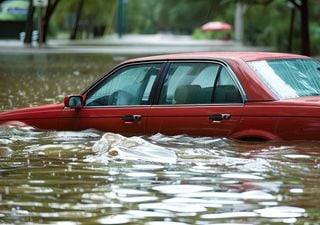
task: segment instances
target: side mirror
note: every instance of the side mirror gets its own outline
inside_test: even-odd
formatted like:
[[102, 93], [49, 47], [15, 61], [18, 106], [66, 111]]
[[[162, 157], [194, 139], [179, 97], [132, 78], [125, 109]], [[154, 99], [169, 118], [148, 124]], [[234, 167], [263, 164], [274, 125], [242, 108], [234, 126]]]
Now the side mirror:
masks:
[[68, 108], [70, 108], [79, 109], [83, 107], [83, 101], [82, 96], [78, 96], [70, 95], [64, 98], [64, 106]]

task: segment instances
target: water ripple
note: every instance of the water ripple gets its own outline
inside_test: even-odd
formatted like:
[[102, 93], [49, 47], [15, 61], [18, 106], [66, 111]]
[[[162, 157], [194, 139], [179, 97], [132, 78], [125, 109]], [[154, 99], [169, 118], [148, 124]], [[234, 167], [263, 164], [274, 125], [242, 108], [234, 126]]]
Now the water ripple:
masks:
[[319, 201], [316, 197], [318, 192], [320, 152], [318, 142], [308, 143], [245, 143], [222, 138], [202, 137], [192, 137], [184, 135], [170, 136], [159, 134], [148, 137], [127, 137], [117, 134], [88, 130], [77, 132], [41, 131], [31, 128], [5, 126], [0, 128], [0, 180], [1, 220], [12, 225], [17, 218], [22, 223], [36, 224], [40, 221], [51, 221], [56, 224], [98, 224], [210, 224], [246, 224], [271, 223], [300, 224], [318, 221], [319, 216], [316, 210]]

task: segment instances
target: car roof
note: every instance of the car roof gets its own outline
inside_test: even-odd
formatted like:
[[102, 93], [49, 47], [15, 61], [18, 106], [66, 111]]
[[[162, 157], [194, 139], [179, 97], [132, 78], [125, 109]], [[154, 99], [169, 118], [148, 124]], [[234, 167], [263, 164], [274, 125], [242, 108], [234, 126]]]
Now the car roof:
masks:
[[214, 60], [212, 59], [221, 60], [234, 60], [251, 61], [271, 59], [288, 58], [309, 58], [306, 56], [294, 54], [283, 53], [261, 52], [194, 52], [192, 53], [182, 53], [162, 55], [151, 56], [132, 59], [126, 61], [123, 63], [134, 62], [146, 61], [169, 60], [177, 60], [200, 59], [205, 59]]

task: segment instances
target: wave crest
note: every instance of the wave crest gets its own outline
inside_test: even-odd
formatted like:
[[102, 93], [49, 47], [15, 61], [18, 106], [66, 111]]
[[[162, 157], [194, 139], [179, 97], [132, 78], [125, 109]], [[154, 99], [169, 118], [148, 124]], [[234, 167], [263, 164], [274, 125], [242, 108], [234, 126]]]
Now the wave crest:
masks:
[[163, 163], [176, 163], [177, 157], [174, 149], [169, 149], [152, 143], [140, 137], [135, 136], [133, 137], [126, 137], [119, 134], [109, 133], [105, 133], [100, 140], [95, 143], [93, 147], [93, 151], [97, 154], [89, 158], [89, 161], [100, 161], [104, 162], [111, 158], [115, 158], [125, 160], [139, 160], [156, 162]]

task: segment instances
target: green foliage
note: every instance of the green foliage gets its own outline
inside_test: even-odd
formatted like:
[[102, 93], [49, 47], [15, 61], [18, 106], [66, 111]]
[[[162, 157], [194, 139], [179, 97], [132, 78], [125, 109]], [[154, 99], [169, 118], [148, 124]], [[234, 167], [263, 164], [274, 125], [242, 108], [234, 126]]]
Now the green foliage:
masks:
[[[117, 0], [84, 0], [82, 11], [80, 18], [80, 25], [82, 29], [88, 29], [92, 30], [96, 26], [106, 26], [106, 32], [113, 32], [113, 27], [114, 19], [116, 14], [116, 10]], [[66, 1], [60, 1], [51, 21], [51, 27], [54, 27], [56, 32], [59, 31], [70, 31], [73, 24], [75, 20], [77, 7], [80, 0], [68, 0]]]
[[[245, 44], [250, 45], [271, 46], [278, 51], [288, 51], [289, 43], [290, 22], [291, 14], [294, 10], [293, 38], [292, 43], [292, 52], [299, 52], [301, 47], [300, 44], [300, 12], [295, 8], [290, 7], [287, 0], [274, 0], [267, 5], [267, 6], [259, 4], [249, 4], [244, 16], [244, 40]], [[309, 0], [310, 41], [313, 54], [320, 54], [320, 49], [317, 43], [319, 43], [319, 33], [315, 31], [320, 28], [319, 19], [320, 4], [318, 0]]]
[[312, 22], [310, 26], [310, 34], [312, 46], [311, 51], [312, 55], [316, 55], [320, 56], [320, 27], [319, 23]]
[[[126, 33], [131, 33], [152, 34], [160, 32], [165, 32], [179, 34], [192, 34], [195, 39], [208, 38], [221, 38], [221, 33], [207, 32], [201, 32], [200, 26], [209, 21], [219, 20], [234, 24], [234, 19], [236, 0], [128, 0], [124, 9]], [[287, 51], [289, 42], [290, 20], [292, 9], [288, 5], [289, 0], [240, 0], [247, 5], [244, 15], [244, 43], [248, 45], [271, 46], [276, 50], [281, 51]], [[83, 11], [81, 17], [80, 25], [86, 22], [88, 27], [106, 25], [108, 33], [115, 32], [117, 14], [117, 0], [84, 0]], [[70, 31], [75, 18], [76, 11], [79, 0], [66, 0], [60, 2], [51, 22], [50, 27], [55, 28], [54, 32]], [[320, 54], [320, 22], [320, 7], [319, 0], [308, 0], [309, 4], [310, 34], [312, 54]], [[293, 34], [294, 34], [292, 50], [298, 52], [300, 49], [300, 16], [299, 11], [295, 8], [295, 14]]]
[[212, 34], [213, 36], [213, 32], [202, 32], [200, 28], [196, 28], [193, 32], [192, 36], [194, 40], [195, 39], [213, 39]]
[[193, 39], [218, 39], [222, 40], [228, 38], [226, 39], [230, 39], [232, 36], [232, 32], [228, 31], [209, 32], [202, 32], [200, 28], [196, 28], [193, 33], [192, 35]]
[[203, 24], [214, 19], [222, 18], [226, 21], [229, 22], [233, 20], [232, 12], [226, 5], [226, 0], [217, 1], [215, 0], [174, 0], [176, 1], [168, 0], [130, 0], [128, 6], [128, 22], [127, 27], [129, 32], [142, 33], [147, 33], [168, 32], [182, 34], [191, 34], [194, 29], [198, 28]]
[[[282, 39], [287, 39], [286, 33], [288, 33], [286, 29], [288, 29], [289, 19], [288, 8], [285, 8], [286, 4], [283, 0], [281, 4], [275, 1], [267, 7], [263, 5], [259, 4], [252, 5], [248, 6], [244, 16], [244, 22], [245, 26], [244, 31], [244, 39], [246, 44], [251, 45], [270, 46], [274, 46], [277, 41], [282, 41], [278, 39], [279, 34]], [[282, 17], [281, 22], [279, 21]]]

